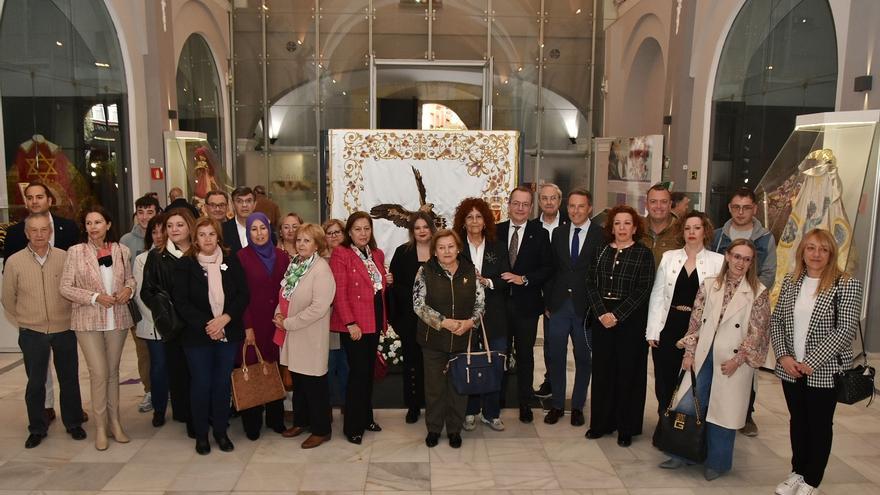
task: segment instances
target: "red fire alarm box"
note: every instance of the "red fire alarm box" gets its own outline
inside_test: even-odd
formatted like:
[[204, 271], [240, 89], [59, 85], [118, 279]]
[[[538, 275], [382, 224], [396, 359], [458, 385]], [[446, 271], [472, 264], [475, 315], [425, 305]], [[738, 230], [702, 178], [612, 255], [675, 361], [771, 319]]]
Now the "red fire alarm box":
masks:
[[164, 169], [160, 167], [151, 167], [151, 178], [154, 180], [164, 180]]

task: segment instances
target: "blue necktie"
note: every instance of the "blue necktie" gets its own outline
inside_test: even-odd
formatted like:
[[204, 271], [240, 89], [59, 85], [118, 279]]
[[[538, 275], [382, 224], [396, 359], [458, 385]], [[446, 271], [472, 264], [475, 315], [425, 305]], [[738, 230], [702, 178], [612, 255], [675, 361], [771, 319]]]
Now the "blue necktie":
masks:
[[571, 257], [572, 267], [576, 264], [577, 259], [579, 255], [579, 234], [582, 229], [580, 228], [575, 228], [571, 243]]

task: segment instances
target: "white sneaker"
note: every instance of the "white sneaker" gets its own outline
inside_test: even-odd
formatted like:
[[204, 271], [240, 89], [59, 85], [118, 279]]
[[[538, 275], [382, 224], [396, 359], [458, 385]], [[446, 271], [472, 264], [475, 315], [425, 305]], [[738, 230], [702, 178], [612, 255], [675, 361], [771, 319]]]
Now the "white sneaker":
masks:
[[503, 422], [500, 418], [495, 418], [491, 420], [486, 419], [485, 417], [481, 417], [482, 422], [487, 424], [492, 430], [498, 431], [502, 431], [506, 428]]
[[792, 472], [784, 481], [777, 485], [775, 492], [776, 495], [795, 495], [801, 484], [803, 484], [803, 477], [796, 473]]
[[138, 411], [142, 413], [149, 412], [153, 410], [151, 399], [151, 393], [147, 392], [144, 396], [141, 402], [138, 407]]
[[466, 415], [462, 428], [466, 431], [473, 431], [476, 427], [476, 415]]
[[810, 485], [803, 481], [802, 481], [798, 487], [794, 495], [819, 495], [819, 489]]

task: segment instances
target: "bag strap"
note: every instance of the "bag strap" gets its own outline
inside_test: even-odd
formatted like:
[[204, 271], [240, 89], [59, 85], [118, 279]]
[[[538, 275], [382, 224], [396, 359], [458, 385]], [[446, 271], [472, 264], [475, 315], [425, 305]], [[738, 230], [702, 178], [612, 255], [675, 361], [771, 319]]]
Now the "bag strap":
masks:
[[[484, 351], [485, 351], [488, 357], [488, 361], [491, 365], [492, 360], [491, 351], [489, 347], [488, 339], [483, 320], [483, 316], [480, 314], [480, 323], [483, 340]], [[473, 328], [469, 332], [468, 341], [468, 345], [466, 353], [466, 358], [468, 366], [471, 364], [472, 349], [472, 338]]]
[[[697, 387], [696, 377], [692, 366], [689, 371], [692, 380], [691, 391], [695, 406], [695, 415], [697, 424], [701, 424], [702, 421], [701, 416], [701, 411], [699, 399], [696, 393], [696, 385]], [[679, 374], [676, 385], [669, 403], [663, 415], [668, 416], [671, 410], [681, 384], [686, 372], [683, 368]]]
[[246, 372], [248, 368], [246, 360], [246, 355], [247, 349], [250, 345], [254, 348], [258, 361], [256, 364], [264, 365], [264, 360], [257, 345], [255, 344], [249, 344], [245, 342], [242, 347], [242, 364], [241, 369]]

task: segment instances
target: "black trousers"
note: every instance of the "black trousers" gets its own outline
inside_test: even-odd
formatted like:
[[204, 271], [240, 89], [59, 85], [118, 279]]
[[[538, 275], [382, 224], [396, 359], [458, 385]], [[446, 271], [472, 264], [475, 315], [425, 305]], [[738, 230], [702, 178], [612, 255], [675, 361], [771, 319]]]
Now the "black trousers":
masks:
[[46, 392], [45, 387], [51, 350], [53, 356], [60, 392], [60, 404], [62, 420], [67, 430], [81, 426], [83, 418], [78, 372], [78, 361], [77, 340], [74, 331], [69, 330], [58, 333], [44, 333], [22, 328], [19, 333], [18, 344], [22, 351], [27, 378], [25, 399], [29, 423], [29, 433], [43, 435], [47, 434], [48, 424], [44, 413]]
[[417, 341], [415, 327], [398, 330], [402, 345], [403, 359], [403, 393], [404, 403], [407, 408], [418, 409], [424, 407], [425, 403], [424, 375], [422, 350]]
[[512, 299], [508, 299], [507, 304], [508, 321], [510, 325], [510, 336], [512, 340], [512, 347], [515, 351], [515, 357], [517, 381], [517, 392], [519, 407], [527, 407], [533, 395], [534, 365], [534, 347], [536, 343], [538, 316], [522, 316], [515, 303]]
[[265, 424], [271, 429], [277, 432], [282, 432], [285, 428], [283, 418], [283, 405], [284, 399], [270, 402], [264, 405], [257, 406], [240, 411], [243, 427], [247, 435], [252, 438], [258, 437], [263, 425], [263, 417], [265, 412]]
[[329, 383], [327, 374], [320, 376], [313, 376], [292, 372], [294, 384], [293, 399], [294, 418], [293, 422], [294, 426], [309, 427], [311, 433], [318, 436], [325, 436], [331, 434], [331, 412], [329, 394]]
[[187, 359], [182, 346], [177, 341], [165, 342], [166, 364], [168, 372], [168, 379], [173, 419], [179, 422], [183, 422], [190, 423], [192, 418], [191, 413], [190, 386], [191, 378]]
[[368, 425], [373, 422], [372, 394], [373, 390], [373, 377], [378, 341], [378, 333], [362, 334], [361, 340], [353, 341], [348, 333], [341, 333], [341, 343], [346, 352], [349, 366], [348, 387], [347, 386], [343, 431], [346, 436], [362, 436]]
[[806, 483], [817, 488], [822, 480], [832, 447], [833, 427], [833, 419], [836, 406], [836, 388], [813, 388], [806, 384], [807, 378], [802, 378], [793, 383], [782, 380], [784, 394], [790, 415], [790, 437], [792, 452], [792, 471], [803, 476]]

